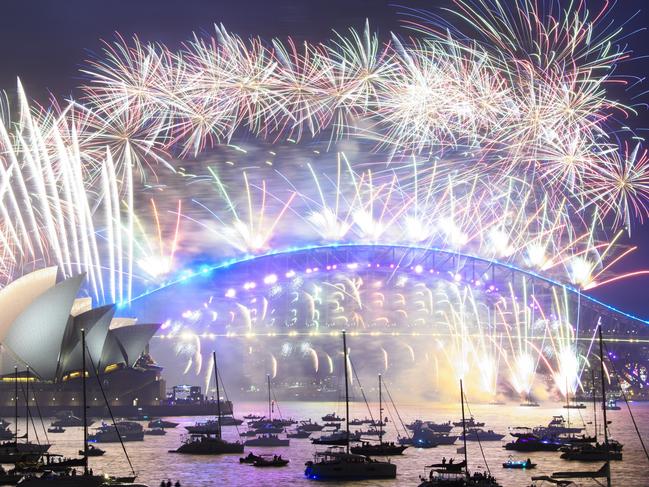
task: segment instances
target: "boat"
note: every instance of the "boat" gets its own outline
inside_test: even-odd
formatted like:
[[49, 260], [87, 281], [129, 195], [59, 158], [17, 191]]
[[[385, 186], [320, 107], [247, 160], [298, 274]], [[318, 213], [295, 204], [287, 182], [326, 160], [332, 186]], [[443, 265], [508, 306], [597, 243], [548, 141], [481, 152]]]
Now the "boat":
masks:
[[316, 453], [313, 461], [306, 462], [305, 476], [309, 479], [314, 480], [337, 480], [341, 481], [352, 480], [391, 479], [396, 478], [396, 465], [389, 462], [385, 462], [374, 460], [367, 456], [348, 453], [341, 449], [331, 448], [326, 451]]
[[605, 461], [609, 460], [622, 461], [622, 450], [623, 446], [618, 442], [610, 439], [607, 443], [596, 443], [595, 445], [588, 443], [567, 446], [563, 448], [560, 458], [567, 460], [586, 461]]
[[552, 417], [552, 419], [547, 426], [539, 426], [532, 429], [533, 434], [540, 437], [558, 437], [563, 435], [576, 434], [582, 433], [584, 429], [583, 427], [574, 427], [569, 425], [562, 415], [557, 415]]
[[402, 455], [403, 453], [408, 447], [407, 445], [396, 444], [392, 442], [387, 443], [372, 444], [368, 442], [364, 442], [360, 445], [351, 447], [351, 453], [360, 455], [371, 456], [387, 456]]
[[[96, 445], [89, 444], [85, 453], [86, 456], [88, 457], [103, 456], [105, 453], [105, 451], [95, 446]], [[83, 450], [79, 450], [79, 455], [84, 455], [84, 451]]]
[[415, 431], [423, 428], [427, 428], [432, 431], [437, 432], [444, 433], [448, 433], [452, 430], [453, 426], [450, 421], [445, 423], [436, 423], [432, 421], [427, 421], [417, 420], [405, 426], [410, 430]]
[[200, 434], [209, 435], [214, 435], [220, 433], [220, 428], [218, 420], [209, 420], [202, 422], [197, 422], [193, 425], [184, 427], [191, 435], [202, 435]]
[[[365, 424], [366, 424], [366, 420], [358, 419], [353, 419], [349, 421], [350, 426], [361, 426]], [[370, 422], [371, 422], [371, 420], [367, 420]]]
[[466, 437], [467, 441], [499, 441], [503, 439], [506, 435], [497, 433], [492, 430], [485, 430], [478, 428], [472, 428], [467, 431]]
[[557, 439], [569, 445], [581, 443], [596, 443], [596, 436], [588, 436], [585, 434], [578, 436], [574, 434], [567, 435], [559, 436], [558, 435]]
[[621, 410], [621, 407], [617, 405], [617, 401], [614, 399], [610, 399], [606, 402], [606, 406], [605, 407], [607, 411], [617, 410]]
[[565, 409], [586, 409], [587, 406], [583, 403], [569, 403], [562, 406]]
[[239, 435], [241, 437], [255, 437], [259, 434], [254, 430], [246, 430], [248, 431], [240, 432]]
[[172, 453], [205, 455], [243, 453], [244, 449], [244, 445], [240, 442], [232, 442], [224, 440], [221, 436], [220, 420], [222, 417], [220, 395], [220, 388], [216, 352], [213, 351], [214, 374], [216, 386], [216, 398], [217, 412], [216, 429], [214, 433], [198, 433], [192, 434], [175, 450], [171, 450]]
[[301, 421], [298, 427], [299, 430], [311, 432], [324, 430], [324, 426], [317, 423], [318, 422], [313, 422], [312, 423], [310, 419], [305, 421]]
[[397, 466], [390, 462], [375, 460], [367, 456], [350, 453], [349, 404], [348, 351], [346, 337], [346, 331], [342, 332], [344, 382], [345, 386], [345, 414], [347, 419], [344, 431], [335, 433], [344, 433], [345, 448], [330, 448], [323, 452], [316, 452], [313, 461], [306, 462], [305, 475], [308, 479], [325, 481], [332, 480], [358, 480], [391, 479], [396, 478]]
[[446, 433], [440, 433], [424, 428], [413, 432], [411, 445], [421, 448], [429, 448], [441, 445], [451, 445], [455, 443], [459, 437], [459, 436]]
[[166, 435], [166, 431], [162, 428], [150, 428], [152, 429], [144, 430], [144, 434], [146, 435], [155, 436], [162, 436]]
[[282, 467], [288, 465], [289, 460], [281, 458], [281, 455], [277, 456], [274, 455], [272, 458], [269, 456], [262, 456], [253, 462], [252, 465], [255, 467]]
[[[378, 421], [379, 431], [379, 444], [372, 444], [368, 442], [364, 442], [360, 445], [351, 447], [351, 453], [369, 456], [383, 456], [402, 455], [403, 453], [408, 447], [407, 445], [394, 444], [393, 442], [387, 443], [382, 442], [384, 421]], [[379, 385], [379, 417], [381, 417], [383, 413], [382, 400], [382, 377], [379, 373], [378, 379]]]
[[265, 434], [257, 437], [257, 438], [246, 440], [244, 443], [245, 446], [270, 447], [280, 447], [289, 446], [291, 440], [287, 439], [281, 439], [278, 435], [272, 434]]
[[244, 449], [244, 445], [239, 442], [231, 442], [224, 440], [218, 435], [190, 435], [190, 437], [185, 439], [181, 446], [174, 450], [168, 452], [173, 453], [203, 455], [228, 454], [243, 453]]
[[530, 434], [525, 436], [518, 436], [515, 441], [507, 443], [504, 447], [507, 450], [523, 452], [550, 451], [557, 451], [566, 444], [554, 437], [539, 437], [534, 434]]
[[324, 426], [326, 428], [332, 428], [336, 430], [340, 429], [340, 423], [334, 422], [327, 422], [329, 423], [325, 423]]
[[[18, 431], [18, 401], [19, 397], [18, 390], [18, 368], [14, 369], [14, 397], [15, 419], [14, 417], [15, 430], [11, 440], [0, 443], [0, 463], [5, 464], [14, 464], [18, 462], [33, 461], [38, 459], [49, 450], [50, 446], [49, 444], [34, 443], [29, 440], [29, 421], [26, 421], [26, 434], [19, 438]], [[26, 418], [30, 417], [29, 409], [27, 404]], [[27, 369], [27, 379], [29, 379], [29, 368]], [[29, 380], [26, 380], [26, 389], [29, 385]], [[17, 441], [24, 438], [24, 442]], [[26, 394], [28, 398], [28, 388]]]
[[102, 422], [101, 426], [95, 429], [94, 433], [89, 435], [88, 441], [99, 443], [121, 442], [144, 441], [144, 429], [139, 423], [128, 421], [118, 421], [113, 426]]
[[246, 463], [251, 464], [255, 462], [257, 460], [262, 458], [262, 456], [255, 455], [251, 452], [249, 452], [249, 454], [245, 457], [240, 457], [239, 461], [241, 462], [239, 463]]
[[48, 433], [59, 434], [59, 433], [63, 433], [66, 431], [63, 427], [59, 426], [50, 426], [47, 430]]
[[9, 428], [5, 427], [6, 428], [0, 428], [0, 441], [9, 440], [9, 439], [13, 439], [15, 435], [14, 434]]
[[464, 407], [465, 401], [463, 389], [463, 381], [460, 380], [461, 403], [462, 409], [462, 426], [463, 430], [462, 434], [464, 445], [464, 461], [455, 464], [451, 458], [447, 463], [445, 457], [441, 463], [431, 465], [427, 467], [431, 469], [426, 477], [420, 477], [420, 482], [419, 487], [501, 487], [497, 481], [490, 473], [476, 472], [471, 473], [468, 468], [468, 459], [466, 445], [466, 439], [467, 435], [466, 426], [469, 421], [465, 421], [464, 412]]
[[311, 432], [301, 430], [297, 430], [294, 432], [287, 432], [287, 438], [294, 439], [306, 439], [310, 437], [311, 433]]
[[310, 441], [314, 444], [337, 446], [342, 446], [346, 445], [351, 442], [355, 442], [360, 441], [361, 437], [360, 433], [358, 432], [351, 433], [345, 430], [338, 430], [340, 431], [335, 431], [329, 434], [323, 435], [317, 438], [314, 438]]
[[258, 420], [263, 418], [264, 417], [259, 415], [253, 414], [247, 414], [249, 415], [244, 415], [243, 418], [245, 420]]
[[508, 460], [502, 464], [503, 468], [508, 469], [531, 469], [535, 468], [537, 464], [532, 463], [531, 459], [527, 458], [526, 460], [515, 460], [510, 456]]
[[167, 420], [160, 419], [156, 419], [156, 420], [149, 421], [148, 426], [148, 428], [158, 428], [171, 429], [176, 428], [179, 424], [179, 423]]
[[271, 424], [267, 424], [253, 430], [257, 435], [266, 434], [277, 434], [282, 433], [286, 430], [285, 429], [284, 427], [274, 426]]
[[465, 424], [461, 421], [451, 423], [456, 427], [461, 427], [464, 425], [468, 428], [473, 428], [482, 427], [486, 426], [484, 422], [476, 422], [473, 416], [470, 417], [470, 418], [465, 421]]
[[343, 422], [345, 418], [342, 418], [336, 415], [336, 413], [331, 413], [321, 417], [322, 421], [329, 422]]
[[[59, 416], [56, 420], [51, 423], [51, 426], [56, 427], [83, 427], [83, 420], [78, 417], [73, 415], [71, 411], [65, 413], [65, 415]], [[92, 420], [88, 420], [88, 426], [92, 426], [93, 422]]]
[[88, 438], [87, 402], [86, 393], [86, 375], [87, 377], [85, 330], [81, 328], [81, 344], [82, 366], [81, 371], [83, 390], [83, 416], [82, 420], [83, 432], [83, 443], [82, 458], [78, 459], [69, 459], [61, 461], [68, 466], [82, 466], [83, 470], [78, 475], [74, 469], [71, 474], [68, 467], [62, 472], [56, 472], [51, 469], [45, 471], [41, 474], [30, 474], [23, 477], [18, 484], [22, 487], [100, 487], [113, 482], [118, 483], [122, 480], [126, 481], [128, 479], [127, 485], [137, 485], [132, 483], [135, 479], [135, 474], [129, 477], [120, 478], [110, 477], [100, 474], [93, 474], [88, 467], [88, 453], [89, 449]]

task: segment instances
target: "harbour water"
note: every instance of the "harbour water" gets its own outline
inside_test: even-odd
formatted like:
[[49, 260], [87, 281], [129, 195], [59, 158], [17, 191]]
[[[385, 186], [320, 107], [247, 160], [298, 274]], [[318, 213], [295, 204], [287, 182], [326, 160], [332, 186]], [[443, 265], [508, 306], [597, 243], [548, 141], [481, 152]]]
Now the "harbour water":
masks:
[[[312, 458], [316, 448], [308, 439], [292, 439], [289, 448], [246, 448], [246, 452], [280, 454], [291, 461], [287, 467], [259, 469], [239, 462], [240, 455], [196, 456], [167, 453], [179, 445], [186, 432], [183, 426], [205, 418], [172, 418], [181, 424], [176, 428], [167, 430], [166, 436], [146, 436], [145, 441], [126, 443], [126, 447], [139, 479], [151, 487], [157, 487], [163, 479], [179, 480], [183, 487], [240, 486], [305, 486], [314, 484], [304, 477], [304, 463]], [[561, 470], [595, 470], [601, 466], [602, 462], [588, 464], [561, 460], [558, 453], [519, 453], [506, 451], [502, 446], [512, 438], [508, 435], [503, 441], [481, 443], [485, 461], [478, 443], [468, 443], [469, 465], [471, 469], [483, 469], [487, 465], [504, 487], [528, 487], [531, 475], [548, 474]], [[612, 464], [613, 486], [644, 487], [649, 486], [649, 477], [646, 473], [648, 465], [627, 409], [622, 403], [623, 410], [609, 412], [611, 436], [624, 444], [624, 460]], [[516, 404], [500, 405], [471, 405], [471, 411], [477, 420], [486, 422], [485, 428], [505, 434], [510, 426], [530, 426], [547, 425], [553, 415], [567, 416], [568, 411], [556, 403], [535, 408], [524, 408]], [[390, 458], [398, 467], [397, 480], [356, 482], [352, 485], [389, 487], [418, 485], [419, 476], [427, 473], [426, 465], [439, 462], [443, 457], [461, 460], [462, 455], [456, 452], [462, 446], [459, 438], [455, 445], [426, 449], [408, 448], [403, 456]], [[459, 404], [419, 403], [399, 405], [399, 413], [406, 424], [416, 418], [439, 422], [460, 421]], [[321, 417], [332, 411], [344, 417], [344, 403], [284, 402], [279, 405], [282, 418], [291, 417], [299, 420], [310, 418], [321, 423]], [[97, 471], [108, 473], [127, 473], [128, 465], [118, 443], [100, 445], [106, 452], [106, 456], [91, 458], [91, 466]], [[50, 452], [73, 456], [79, 451], [82, 435], [81, 428], [68, 428], [65, 433], [48, 435], [54, 445]], [[641, 433], [649, 439], [649, 403], [633, 403], [632, 410]], [[518, 459], [530, 458], [539, 465], [533, 470], [504, 470], [501, 465], [511, 454]], [[571, 423], [575, 426], [585, 425], [592, 434], [592, 407], [582, 410], [570, 410]], [[237, 418], [249, 413], [264, 414], [268, 411], [265, 403], [237, 403], [235, 409]], [[364, 418], [369, 416], [365, 403], [350, 404], [352, 418]], [[237, 429], [231, 426], [224, 428], [224, 437], [234, 440], [238, 438]], [[386, 428], [386, 441], [396, 440], [394, 425], [391, 421]], [[584, 486], [597, 485], [594, 481], [584, 480], [577, 483]], [[379, 406], [371, 404], [374, 412]], [[280, 414], [275, 407], [275, 416]], [[598, 425], [602, 421], [598, 414]], [[452, 431], [459, 433], [459, 427]]]

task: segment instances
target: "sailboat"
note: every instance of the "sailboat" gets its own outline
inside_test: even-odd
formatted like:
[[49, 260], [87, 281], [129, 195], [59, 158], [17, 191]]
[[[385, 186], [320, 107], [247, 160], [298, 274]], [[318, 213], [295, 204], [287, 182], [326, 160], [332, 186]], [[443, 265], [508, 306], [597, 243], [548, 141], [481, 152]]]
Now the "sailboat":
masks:
[[216, 385], [217, 399], [216, 397], [217, 409], [218, 426], [213, 432], [207, 433], [192, 434], [178, 449], [169, 451], [173, 453], [210, 455], [217, 454], [243, 453], [245, 447], [239, 442], [229, 442], [221, 438], [221, 430], [220, 423], [222, 416], [220, 404], [220, 395], [218, 371], [215, 350], [213, 354], [214, 369]]
[[[289, 438], [285, 439], [280, 438], [277, 434], [269, 432], [277, 430], [266, 429], [268, 430], [257, 437], [245, 441], [245, 446], [270, 447], [280, 447], [289, 446], [290, 442]], [[268, 417], [268, 424], [273, 426], [272, 411], [271, 388], [270, 375], [267, 375], [268, 399], [269, 416]]]
[[[374, 460], [366, 456], [350, 453], [349, 440], [344, 447], [330, 448], [326, 452], [316, 453], [314, 460], [306, 462], [305, 477], [314, 480], [354, 480], [387, 479], [396, 478], [397, 468], [393, 463]], [[343, 363], [345, 382], [345, 392], [346, 418], [345, 422], [347, 439], [349, 437], [349, 386], [347, 365], [348, 361], [348, 353], [346, 341], [346, 334], [344, 330], [342, 334], [343, 342]]]
[[119, 482], [118, 485], [127, 486], [141, 486], [144, 484], [131, 484], [135, 476], [123, 478], [112, 478], [105, 475], [96, 475], [88, 467], [88, 450], [89, 446], [88, 439], [87, 398], [86, 383], [87, 368], [86, 365], [86, 351], [85, 330], [81, 328], [82, 372], [83, 403], [83, 454], [81, 460], [76, 462], [78, 466], [83, 466], [83, 473], [71, 475], [67, 471], [58, 473], [54, 472], [46, 472], [39, 476], [25, 476], [19, 483], [20, 486], [34, 487], [98, 487], [106, 484], [110, 482]]
[[[379, 444], [371, 444], [368, 442], [364, 442], [359, 446], [352, 447], [350, 451], [354, 454], [357, 454], [369, 456], [384, 456], [401, 455], [408, 446], [404, 445], [383, 442], [383, 429], [384, 421], [379, 419], [378, 423], [379, 429]], [[379, 389], [379, 418], [383, 418], [382, 397], [382, 377], [380, 373], [378, 377]]]
[[500, 487], [500, 484], [488, 473], [475, 472], [471, 475], [468, 468], [468, 460], [466, 444], [467, 442], [467, 434], [466, 430], [468, 422], [465, 421], [463, 383], [460, 379], [460, 384], [463, 434], [462, 432], [464, 460], [462, 462], [454, 464], [452, 459], [447, 463], [444, 459], [442, 463], [429, 466], [430, 469], [428, 477], [420, 477], [421, 482], [418, 487]]
[[[18, 429], [18, 398], [19, 400], [18, 388], [19, 376], [17, 366], [14, 369], [14, 394], [15, 424], [15, 433], [12, 440], [0, 443], [0, 463], [13, 463], [37, 460], [40, 456], [48, 451], [51, 445], [47, 444], [43, 444], [33, 443], [29, 441], [29, 407], [27, 401], [26, 410], [26, 432], [24, 436], [25, 442], [19, 442]], [[26, 377], [26, 398], [29, 398], [29, 368], [27, 368]]]

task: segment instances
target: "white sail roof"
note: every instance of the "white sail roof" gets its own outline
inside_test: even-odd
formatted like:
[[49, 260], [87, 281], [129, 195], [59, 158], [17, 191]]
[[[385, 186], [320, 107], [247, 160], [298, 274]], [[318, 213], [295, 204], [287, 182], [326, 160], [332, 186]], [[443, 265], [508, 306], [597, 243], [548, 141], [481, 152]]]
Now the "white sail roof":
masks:
[[3, 343], [31, 368], [33, 372], [43, 379], [54, 379], [56, 375], [59, 357], [64, 335], [70, 316], [70, 311], [76, 296], [79, 290], [85, 275], [79, 275], [63, 281], [36, 297], [16, 318], [11, 324]]

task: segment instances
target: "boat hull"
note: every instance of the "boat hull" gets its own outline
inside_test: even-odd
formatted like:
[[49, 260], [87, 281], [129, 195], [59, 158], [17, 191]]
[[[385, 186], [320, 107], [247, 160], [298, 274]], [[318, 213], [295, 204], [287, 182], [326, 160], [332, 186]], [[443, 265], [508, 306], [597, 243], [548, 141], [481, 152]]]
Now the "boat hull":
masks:
[[362, 480], [385, 479], [391, 479], [396, 478], [396, 465], [391, 463], [379, 462], [367, 463], [328, 462], [324, 463], [318, 463], [308, 464], [305, 473], [306, 477], [313, 480]]

